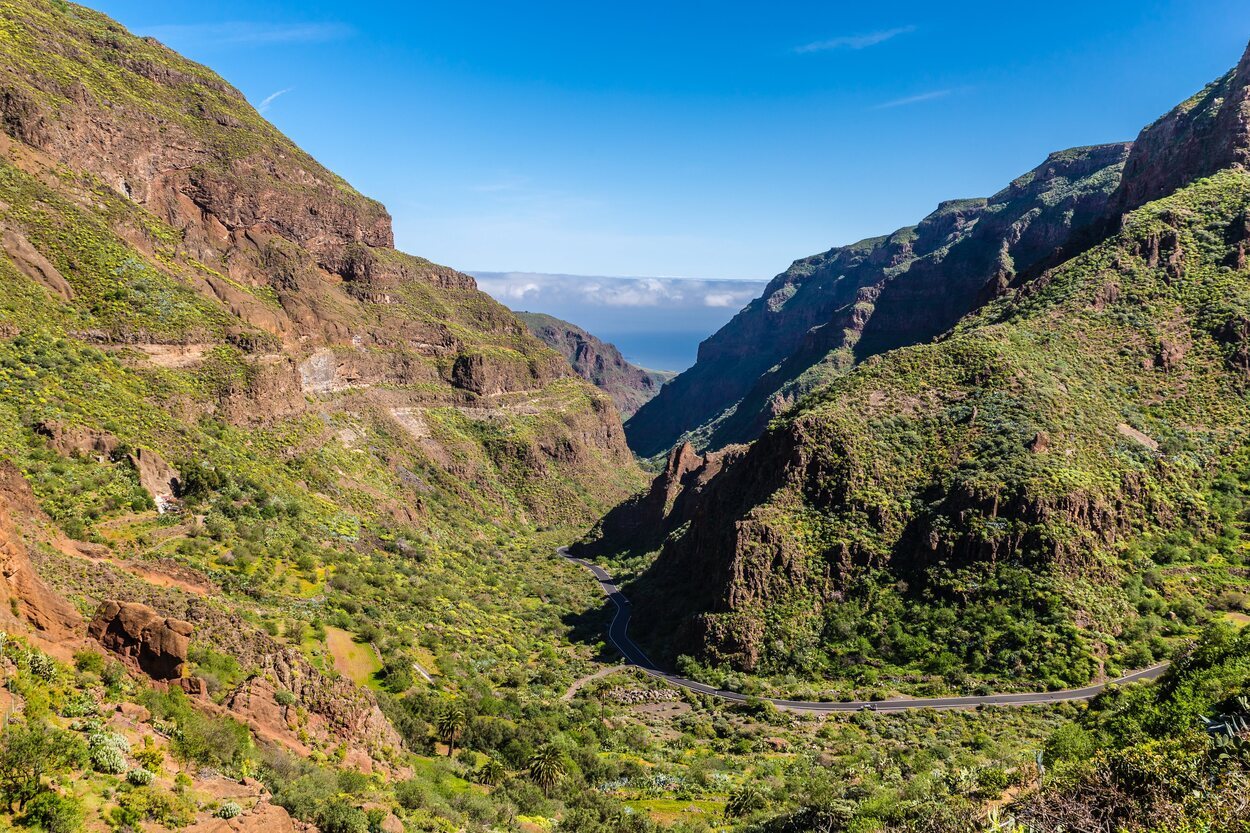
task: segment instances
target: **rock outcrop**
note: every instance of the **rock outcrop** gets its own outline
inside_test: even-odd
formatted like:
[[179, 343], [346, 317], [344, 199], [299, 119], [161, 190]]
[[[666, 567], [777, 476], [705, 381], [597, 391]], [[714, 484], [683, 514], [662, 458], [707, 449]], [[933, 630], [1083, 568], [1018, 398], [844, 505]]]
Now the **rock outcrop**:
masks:
[[1233, 70], [1144, 129], [1138, 137], [1125, 166], [1123, 179], [1113, 201], [1114, 211], [1123, 213], [1165, 196], [1194, 181], [1231, 167], [1250, 168], [1250, 51]]
[[565, 358], [576, 373], [609, 395], [623, 419], [627, 419], [658, 393], [663, 384], [675, 375], [669, 372], [647, 370], [628, 363], [615, 346], [604, 342], [576, 325], [541, 313], [519, 312], [518, 316], [535, 336]]
[[262, 798], [250, 809], [231, 819], [213, 818], [203, 820], [185, 828], [188, 833], [315, 833], [315, 827], [294, 820], [285, 809], [272, 803], [266, 798]]
[[689, 522], [701, 492], [723, 468], [746, 452], [746, 446], [734, 446], [704, 455], [698, 454], [690, 443], [683, 443], [672, 450], [664, 470], [654, 478], [649, 488], [617, 506], [601, 519], [586, 537], [570, 548], [578, 556], [592, 557], [605, 554], [626, 552], [641, 554], [656, 550], [672, 532]]
[[[297, 650], [271, 645], [254, 660], [258, 672], [228, 695], [224, 705], [252, 725], [264, 736], [298, 750], [303, 744], [300, 734], [329, 748], [342, 743], [356, 752], [350, 756], [352, 765], [368, 770], [372, 768], [371, 759], [389, 759], [403, 747], [402, 740], [383, 714], [374, 697], [345, 679], [328, 677], [315, 669]], [[280, 704], [277, 695], [279, 691], [291, 693], [299, 709]]]
[[107, 431], [80, 426], [74, 426], [51, 420], [46, 420], [34, 425], [35, 433], [44, 438], [50, 447], [64, 456], [85, 455], [93, 456], [101, 462], [110, 459], [120, 446], [120, 441]]
[[171, 505], [180, 489], [180, 473], [158, 453], [150, 449], [138, 448], [128, 457], [137, 474], [141, 484], [152, 496], [158, 508], [162, 512]]
[[51, 642], [61, 642], [74, 637], [80, 633], [83, 622], [72, 605], [49, 588], [32, 565], [25, 543], [15, 521], [14, 512], [19, 511], [29, 516], [39, 514], [34, 497], [19, 471], [10, 464], [4, 462], [0, 467], [0, 577], [0, 620], [6, 628], [33, 629], [41, 637]]
[[194, 627], [188, 622], [162, 616], [145, 604], [106, 600], [100, 604], [88, 627], [88, 636], [98, 641], [103, 647], [120, 657], [126, 664], [158, 681], [179, 680], [182, 676]]

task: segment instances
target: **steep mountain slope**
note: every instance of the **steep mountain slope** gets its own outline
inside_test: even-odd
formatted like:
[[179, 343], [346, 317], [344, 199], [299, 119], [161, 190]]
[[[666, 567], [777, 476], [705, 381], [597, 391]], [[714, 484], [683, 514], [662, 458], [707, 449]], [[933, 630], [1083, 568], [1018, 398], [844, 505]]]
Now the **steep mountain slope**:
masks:
[[627, 362], [615, 346], [604, 342], [574, 324], [540, 313], [520, 312], [516, 314], [526, 325], [532, 334], [552, 349], [564, 356], [576, 373], [609, 395], [623, 418], [627, 418], [658, 392], [663, 384], [675, 375], [671, 372], [653, 371], [637, 367]]
[[991, 198], [948, 201], [915, 226], [797, 261], [728, 324], [700, 345], [699, 360], [628, 421], [626, 432], [633, 450], [645, 457], [661, 454], [684, 436], [700, 447], [716, 448], [753, 439], [775, 417], [808, 392], [864, 358], [899, 346], [927, 341], [949, 328], [962, 316], [1002, 291], [1017, 276], [1029, 272], [1105, 215], [1130, 147], [1124, 143], [1059, 152]]
[[[1243, 516], [1250, 487], [1250, 407], [1246, 396], [1250, 293], [1245, 249], [1250, 228], [1250, 176], [1243, 167], [1250, 59], [1228, 76], [1144, 131], [1130, 153], [1124, 180], [1113, 194], [1099, 187], [1108, 217], [1090, 221], [1081, 253], [1036, 275], [997, 281], [1001, 294], [938, 340], [871, 356], [802, 402], [742, 453], [733, 453], [673, 520], [659, 557], [634, 590], [636, 622], [655, 647], [755, 670], [872, 675], [895, 668], [943, 674], [965, 669], [1002, 679], [1086, 680], [1103, 667], [1147, 663], [1186, 622], [1200, 621], [1222, 588], [1244, 588]], [[1164, 182], [1187, 185], [1118, 217], [1158, 192]], [[896, 330], [892, 322], [877, 338], [883, 347]]]
[[280, 135], [223, 79], [148, 39], [135, 38], [103, 15], [60, 0], [0, 4], [0, 441], [0, 536], [10, 569], [11, 612], [41, 631], [59, 630], [61, 659], [87, 644], [86, 622], [103, 601], [150, 606], [150, 621], [173, 621], [186, 678], [160, 681], [201, 697], [207, 713], [241, 720], [260, 739], [302, 756], [395, 774], [405, 771], [403, 744], [422, 738], [426, 723], [412, 722], [404, 740], [379, 709], [371, 667], [356, 679], [337, 672], [330, 627], [392, 669], [392, 690], [402, 695], [413, 663], [447, 638], [489, 668], [528, 655], [529, 639], [559, 616], [525, 609], [525, 595], [501, 601], [481, 589], [501, 570], [524, 589], [536, 574], [524, 542], [542, 530], [583, 526], [642, 482], [613, 405], [464, 274], [394, 250], [389, 215]]
[[[135, 381], [163, 375], [166, 387], [197, 377], [200, 391], [180, 391], [182, 418], [261, 424], [319, 413], [333, 419], [370, 421], [468, 506], [480, 501], [538, 517], [565, 514], [626, 486], [603, 481], [605, 471], [631, 471], [616, 418], [600, 396], [579, 381], [507, 311], [476, 290], [472, 278], [393, 250], [389, 215], [288, 142], [219, 78], [150, 41], [136, 39], [95, 13], [49, 2], [6, 7], [0, 51], [0, 106], [7, 135], [2, 182], [5, 253], [18, 293], [38, 300], [38, 315], [13, 317], [25, 338], [64, 336], [103, 348]], [[188, 453], [186, 441], [151, 430], [123, 438], [176, 457]], [[100, 427], [100, 414], [56, 413], [66, 402], [44, 405], [45, 417]], [[464, 494], [465, 474], [479, 482], [481, 495]], [[420, 506], [426, 499], [418, 489], [400, 502]], [[40, 417], [26, 410], [26, 424]]]

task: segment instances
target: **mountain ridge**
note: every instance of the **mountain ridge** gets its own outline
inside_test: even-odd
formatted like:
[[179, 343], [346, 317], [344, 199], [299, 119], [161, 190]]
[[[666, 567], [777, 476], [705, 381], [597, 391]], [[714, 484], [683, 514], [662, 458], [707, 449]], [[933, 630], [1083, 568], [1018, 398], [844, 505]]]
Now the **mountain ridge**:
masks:
[[1105, 222], [1107, 206], [1129, 152], [1127, 142], [1058, 152], [990, 198], [945, 201], [919, 224], [797, 261], [769, 284], [763, 295], [701, 345], [699, 361], [629, 421], [626, 431], [633, 448], [644, 458], [665, 452], [682, 437], [710, 449], [754, 439], [770, 419], [794, 404], [803, 394], [867, 357], [904, 344], [926, 341], [952, 326], [958, 318], [1001, 292], [1017, 276], [1042, 262], [1083, 229]]

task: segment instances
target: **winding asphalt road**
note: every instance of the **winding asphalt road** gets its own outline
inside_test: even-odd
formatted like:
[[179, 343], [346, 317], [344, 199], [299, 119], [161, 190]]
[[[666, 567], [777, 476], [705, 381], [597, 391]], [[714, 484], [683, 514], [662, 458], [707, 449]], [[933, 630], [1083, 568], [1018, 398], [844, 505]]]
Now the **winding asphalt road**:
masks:
[[[798, 712], [823, 713], [869, 710], [888, 712], [925, 708], [944, 709], [974, 708], [980, 706], [1008, 706], [1050, 704], [1091, 699], [1110, 685], [1117, 685], [1158, 678], [1170, 664], [1165, 662], [1110, 681], [1078, 689], [1046, 692], [999, 694], [976, 696], [913, 698], [873, 701], [824, 702], [761, 698], [779, 708]], [[589, 570], [617, 609], [608, 629], [608, 638], [629, 664], [649, 675], [685, 689], [735, 702], [746, 702], [750, 697], [741, 693], [722, 690], [666, 672], [658, 668], [628, 636], [628, 627], [631, 615], [630, 602], [615, 584], [611, 575], [600, 566], [569, 554], [566, 546], [556, 550], [560, 556]]]

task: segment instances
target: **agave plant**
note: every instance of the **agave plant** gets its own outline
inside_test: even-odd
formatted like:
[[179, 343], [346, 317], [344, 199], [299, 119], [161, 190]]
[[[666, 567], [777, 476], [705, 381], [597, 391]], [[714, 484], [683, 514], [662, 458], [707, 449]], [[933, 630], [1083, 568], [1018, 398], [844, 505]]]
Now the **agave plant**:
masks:
[[747, 783], [732, 792], [725, 807], [724, 813], [727, 818], [741, 818], [763, 808], [767, 803], [766, 797], [754, 783]]
[[1025, 827], [1017, 822], [1014, 817], [1004, 816], [1000, 808], [993, 808], [987, 814], [986, 820], [985, 833], [1026, 833]]

